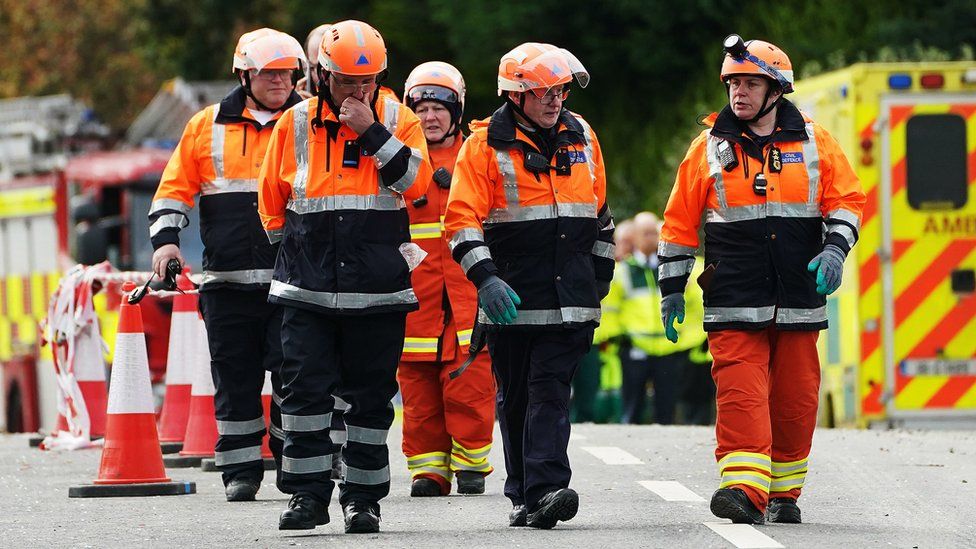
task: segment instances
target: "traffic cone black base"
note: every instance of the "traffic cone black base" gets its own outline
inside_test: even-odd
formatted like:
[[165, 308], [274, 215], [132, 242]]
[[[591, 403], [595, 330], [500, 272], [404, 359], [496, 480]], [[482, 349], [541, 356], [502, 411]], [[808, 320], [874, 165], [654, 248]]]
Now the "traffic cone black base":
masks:
[[173, 454], [177, 453], [181, 451], [183, 447], [183, 442], [161, 442], [160, 445], [162, 454]]
[[170, 455], [163, 458], [164, 466], [168, 468], [182, 468], [199, 467], [204, 457], [198, 456], [188, 456]]
[[155, 496], [196, 494], [196, 487], [195, 482], [162, 482], [156, 483], [86, 485], [69, 487], [68, 498], [112, 497]]

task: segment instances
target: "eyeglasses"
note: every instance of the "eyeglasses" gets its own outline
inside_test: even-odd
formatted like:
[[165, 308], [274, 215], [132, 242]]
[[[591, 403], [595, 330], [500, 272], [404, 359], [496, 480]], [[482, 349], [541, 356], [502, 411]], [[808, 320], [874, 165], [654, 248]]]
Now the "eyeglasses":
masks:
[[550, 89], [544, 96], [537, 96], [543, 105], [551, 105], [555, 101], [557, 97], [562, 101], [566, 100], [571, 90], [572, 89], [567, 86], [560, 89]]
[[279, 78], [282, 80], [290, 80], [293, 70], [291, 69], [265, 69], [267, 70], [256, 71], [252, 70], [250, 73], [251, 79], [258, 79], [268, 81], [273, 81]]
[[369, 92], [373, 88], [378, 84], [374, 76], [373, 80], [366, 82], [361, 82], [341, 80], [333, 75], [332, 78], [337, 89], [346, 93], [355, 93], [361, 90], [365, 93]]

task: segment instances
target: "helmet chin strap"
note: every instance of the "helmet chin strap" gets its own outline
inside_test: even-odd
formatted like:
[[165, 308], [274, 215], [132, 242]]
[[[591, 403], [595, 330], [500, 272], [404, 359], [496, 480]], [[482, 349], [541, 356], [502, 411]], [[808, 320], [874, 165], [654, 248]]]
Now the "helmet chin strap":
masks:
[[260, 101], [256, 97], [252, 92], [250, 76], [249, 72], [245, 70], [246, 71], [240, 71], [243, 73], [244, 83], [243, 88], [245, 93], [255, 104], [258, 108], [265, 111], [274, 112], [281, 109], [273, 109], [265, 105]]
[[511, 98], [511, 92], [506, 92], [505, 98], [507, 103], [511, 105], [512, 109], [534, 129], [544, 134], [548, 129], [542, 127], [533, 121], [524, 111], [525, 98], [524, 94], [530, 92], [522, 92], [519, 98], [519, 102], [517, 103]]
[[450, 106], [444, 102], [436, 101], [436, 102], [441, 104], [448, 108], [451, 112], [451, 125], [448, 130], [439, 140], [432, 140], [428, 139], [428, 144], [442, 144], [448, 139], [456, 136], [460, 134], [460, 125], [461, 113], [459, 112], [460, 108], [457, 104]]
[[765, 94], [763, 102], [763, 108], [760, 109], [754, 117], [746, 122], [754, 123], [771, 112], [778, 104], [783, 95], [781, 93], [772, 103], [767, 106], [770, 96], [774, 90], [773, 88], [773, 84], [770, 84]]

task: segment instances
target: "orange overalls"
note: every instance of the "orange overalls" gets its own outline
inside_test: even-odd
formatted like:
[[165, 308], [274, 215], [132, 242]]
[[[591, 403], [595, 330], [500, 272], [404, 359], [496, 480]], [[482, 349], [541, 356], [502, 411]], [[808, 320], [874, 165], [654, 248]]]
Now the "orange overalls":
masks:
[[[443, 496], [450, 492], [453, 472], [470, 471], [487, 474], [494, 470], [488, 461], [494, 424], [495, 386], [488, 354], [482, 351], [461, 377], [450, 381], [448, 374], [459, 367], [468, 356], [468, 348], [478, 307], [476, 289], [453, 259], [442, 225], [449, 191], [431, 183], [425, 199], [408, 203], [411, 240], [429, 254], [411, 274], [414, 291], [420, 303], [420, 310], [408, 314], [404, 348], [398, 375], [404, 407], [403, 441], [402, 446], [412, 478], [429, 478], [439, 483]], [[432, 169], [444, 168], [452, 172], [462, 140], [459, 136], [451, 147], [428, 150]]]

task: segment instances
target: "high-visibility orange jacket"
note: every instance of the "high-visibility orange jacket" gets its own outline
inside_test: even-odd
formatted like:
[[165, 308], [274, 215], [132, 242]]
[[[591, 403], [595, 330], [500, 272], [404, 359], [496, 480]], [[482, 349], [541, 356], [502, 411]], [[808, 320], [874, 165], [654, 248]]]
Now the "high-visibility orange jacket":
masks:
[[[257, 180], [275, 122], [280, 114], [263, 126], [253, 118], [245, 106], [246, 95], [239, 86], [218, 104], [206, 107], [191, 118], [163, 174], [149, 212], [151, 240], [154, 250], [166, 244], [179, 244], [179, 231], [189, 223], [187, 215], [194, 206], [194, 197], [200, 194], [200, 231], [204, 246], [203, 263], [204, 272], [202, 290], [219, 287], [266, 288], [271, 281], [277, 247], [268, 242], [257, 212]], [[302, 99], [293, 92], [283, 109], [298, 103]]]
[[[408, 202], [411, 240], [427, 252], [426, 258], [411, 274], [413, 288], [421, 307], [408, 315], [402, 360], [407, 362], [432, 361], [451, 362], [460, 353], [464, 353], [469, 345], [478, 307], [476, 289], [466, 277], [457, 262], [453, 260], [443, 225], [450, 190], [431, 183], [423, 200]], [[452, 147], [428, 150], [433, 171], [442, 167], [450, 172], [454, 171], [455, 162], [462, 143], [462, 136], [458, 135]], [[454, 318], [457, 334], [444, 334], [449, 315]]]
[[[476, 287], [493, 274], [506, 281], [521, 298], [518, 317], [510, 328], [552, 327], [598, 323], [601, 315], [596, 280], [610, 282], [613, 274], [613, 222], [605, 197], [606, 185], [602, 153], [595, 134], [581, 117], [563, 109], [548, 147], [538, 144], [515, 122], [513, 109], [506, 104], [487, 119], [471, 123], [472, 133], [461, 148], [455, 170], [445, 220], [453, 256]], [[540, 157], [550, 165], [533, 173], [525, 165], [530, 153]], [[478, 322], [491, 326], [491, 322], [482, 311]], [[540, 154], [540, 147], [552, 150]]]
[[275, 127], [259, 179], [259, 214], [270, 241], [282, 241], [269, 294], [269, 301], [324, 312], [351, 314], [416, 310], [417, 300], [411, 287], [408, 265], [399, 247], [409, 242], [409, 222], [404, 199], [415, 199], [424, 194], [433, 175], [427, 158], [426, 142], [417, 116], [391, 96], [380, 92], [372, 105], [377, 120], [361, 136], [339, 121], [329, 107], [319, 109], [319, 98], [313, 97], [286, 111]]
[[[760, 147], [747, 134], [729, 107], [705, 120], [712, 129], [703, 131], [693, 142], [679, 170], [666, 210], [659, 248], [660, 282], [663, 296], [683, 290], [694, 263], [693, 256], [699, 244], [698, 232], [704, 215], [705, 252], [704, 297], [706, 330], [759, 329], [774, 323], [781, 330], [819, 330], [827, 327], [825, 297], [816, 292], [815, 274], [807, 270], [808, 263], [830, 242], [847, 253], [856, 242], [865, 198], [860, 183], [838, 144], [823, 128], [800, 113], [793, 104], [783, 99], [778, 108], [776, 128], [768, 143]], [[765, 197], [754, 192], [754, 177], [762, 171], [767, 182]]]

